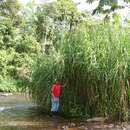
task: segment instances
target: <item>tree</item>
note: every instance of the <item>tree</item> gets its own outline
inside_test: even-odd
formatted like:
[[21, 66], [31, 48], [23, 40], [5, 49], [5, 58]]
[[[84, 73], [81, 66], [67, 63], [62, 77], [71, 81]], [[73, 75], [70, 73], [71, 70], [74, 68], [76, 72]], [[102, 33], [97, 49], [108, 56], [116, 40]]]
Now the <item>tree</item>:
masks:
[[35, 24], [34, 23], [36, 19], [35, 11], [36, 9], [36, 5], [34, 1], [35, 0], [30, 0], [26, 5], [20, 12], [20, 16], [22, 20], [22, 21], [19, 28], [20, 28], [20, 33], [23, 34], [33, 35], [35, 37], [36, 36], [35, 31]]
[[18, 0], [1, 0], [0, 3], [0, 15], [4, 17], [9, 18], [12, 20], [15, 25], [16, 25], [21, 22], [19, 21], [21, 20], [18, 14], [19, 10], [20, 12], [21, 7], [20, 2], [19, 4]]
[[79, 12], [78, 11], [76, 6], [72, 0], [58, 0], [60, 1], [50, 3], [46, 3], [39, 6], [37, 8], [36, 14], [37, 20], [35, 21], [36, 27], [37, 40], [41, 42], [41, 43], [45, 43], [47, 41], [52, 41], [53, 45], [55, 44], [57, 40], [61, 38], [63, 36], [64, 32], [68, 31], [73, 30], [73, 29], [77, 23], [79, 23], [81, 19], [81, 13]]
[[[24, 18], [19, 19], [23, 21], [21, 22], [26, 24], [23, 27], [23, 24], [17, 24], [16, 20], [17, 20], [19, 21], [18, 16], [18, 12], [14, 12], [14, 14], [11, 13], [9, 9], [11, 8], [11, 11], [14, 5], [10, 5], [12, 6], [8, 6], [9, 8], [6, 7], [5, 10], [0, 10], [0, 35], [0, 80], [0, 90], [5, 91], [16, 91], [16, 88], [19, 89], [19, 87], [23, 86], [23, 81], [26, 80], [30, 71], [30, 68], [33, 63], [37, 58], [38, 55], [39, 57], [40, 50], [40, 46], [33, 34], [34, 33], [30, 33], [30, 26], [31, 25], [27, 24], [27, 20], [24, 20]], [[2, 2], [0, 7], [4, 6]], [[26, 26], [26, 31], [22, 32], [25, 28]], [[21, 70], [23, 71], [18, 71]]]
[[[94, 9], [92, 14], [94, 15], [94, 14], [98, 12], [101, 13], [109, 13], [117, 9], [119, 9], [124, 8], [123, 4], [122, 6], [118, 5], [118, 0], [99, 0], [99, 4], [96, 9]], [[110, 9], [108, 9], [104, 10], [103, 7], [105, 5], [109, 5], [110, 7]], [[87, 0], [86, 2], [92, 3], [93, 2], [97, 0]], [[130, 0], [125, 0], [123, 1], [130, 2]]]

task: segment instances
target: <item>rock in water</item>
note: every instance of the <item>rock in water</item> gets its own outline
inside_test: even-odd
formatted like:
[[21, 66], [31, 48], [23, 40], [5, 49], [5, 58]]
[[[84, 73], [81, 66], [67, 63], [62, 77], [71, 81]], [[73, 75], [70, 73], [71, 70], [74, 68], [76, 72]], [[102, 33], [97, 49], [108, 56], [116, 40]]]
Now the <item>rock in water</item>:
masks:
[[14, 94], [11, 93], [1, 93], [0, 96], [10, 96]]
[[87, 122], [104, 122], [106, 119], [102, 117], [94, 117], [96, 118], [87, 119]]

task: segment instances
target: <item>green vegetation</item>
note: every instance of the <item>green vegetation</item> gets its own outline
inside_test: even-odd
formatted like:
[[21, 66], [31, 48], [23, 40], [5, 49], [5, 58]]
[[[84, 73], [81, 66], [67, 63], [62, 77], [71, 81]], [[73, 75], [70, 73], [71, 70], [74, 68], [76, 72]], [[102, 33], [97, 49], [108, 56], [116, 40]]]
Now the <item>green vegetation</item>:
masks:
[[128, 79], [129, 77], [128, 69], [129, 63], [129, 58], [128, 51], [126, 46], [130, 37], [126, 34], [124, 29], [116, 28], [112, 25], [106, 24], [92, 24], [90, 25], [86, 22], [79, 25], [74, 31], [67, 33], [65, 37], [59, 42], [62, 44], [60, 49], [56, 52], [42, 58], [40, 63], [36, 64], [32, 77], [33, 86], [30, 88], [30, 92], [35, 100], [37, 102], [48, 108], [50, 101], [50, 85], [56, 77], [60, 82], [65, 82], [65, 80], [68, 80], [67, 88], [65, 88], [61, 99], [62, 106], [61, 108], [61, 112], [73, 116], [83, 116], [85, 115], [90, 117], [98, 115], [103, 116], [114, 116], [124, 120], [127, 118], [128, 107], [129, 89]]
[[[34, 7], [32, 2], [28, 4], [28, 8], [24, 8], [24, 10], [20, 10], [20, 7], [16, 0], [11, 2], [16, 6], [10, 6], [10, 1], [5, 1], [8, 6], [4, 7], [4, 12], [0, 10], [0, 73], [0, 91], [18, 91], [22, 90], [28, 92], [37, 104], [44, 107], [45, 110], [50, 111], [50, 88], [55, 78], [63, 83], [67, 80], [68, 81], [67, 86], [63, 91], [61, 98], [60, 111], [63, 114], [68, 116], [85, 117], [101, 116], [110, 117], [114, 119], [124, 120], [128, 119], [130, 92], [129, 81], [130, 83], [130, 60], [129, 56], [130, 52], [130, 43], [129, 45], [130, 37], [130, 28], [121, 28], [117, 15], [113, 15], [114, 23], [106, 19], [99, 21], [92, 20], [82, 13], [78, 11], [75, 4], [70, 0], [61, 0], [57, 2], [42, 4]], [[3, 3], [0, 3], [0, 8], [3, 9]], [[11, 9], [16, 10], [12, 15]], [[13, 17], [20, 17], [20, 19], [16, 19]]]
[[[38, 42], [36, 40], [34, 36], [33, 38], [33, 33], [31, 34], [29, 34], [29, 28], [28, 30], [25, 34], [23, 31], [24, 27], [23, 23], [20, 24], [21, 18], [20, 21], [16, 23], [16, 22], [12, 16], [12, 10], [16, 10], [14, 8], [18, 9], [17, 6], [14, 5], [17, 4], [17, 1], [10, 3], [12, 1], [8, 1], [3, 4], [1, 0], [0, 6], [2, 8], [3, 6], [4, 10], [0, 10], [0, 15], [1, 13], [0, 20], [0, 91], [18, 91], [23, 88], [23, 84], [25, 87], [24, 81], [30, 78], [28, 76], [30, 71], [29, 70], [29, 69], [35, 60], [36, 57], [39, 52], [40, 54], [40, 46]], [[16, 17], [18, 12], [14, 11]], [[12, 5], [10, 8], [10, 4]]]
[[[120, 5], [119, 3], [120, 1], [118, 0], [99, 0], [99, 2], [98, 6], [94, 9], [92, 13], [93, 15], [97, 13], [103, 13], [107, 15], [112, 12], [118, 9], [126, 8], [125, 7], [124, 5]], [[86, 0], [86, 2], [92, 3], [97, 0]], [[104, 9], [103, 7], [105, 6], [109, 6], [111, 8]], [[130, 0], [123, 0], [123, 1], [120, 2], [129, 2], [130, 2]]]

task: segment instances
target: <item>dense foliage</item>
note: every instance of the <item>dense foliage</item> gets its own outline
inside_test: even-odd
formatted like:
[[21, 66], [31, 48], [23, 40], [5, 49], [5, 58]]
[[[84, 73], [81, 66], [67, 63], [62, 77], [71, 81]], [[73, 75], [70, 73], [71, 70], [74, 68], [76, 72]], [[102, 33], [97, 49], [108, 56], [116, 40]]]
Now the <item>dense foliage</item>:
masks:
[[129, 86], [128, 81], [129, 75], [128, 70], [129, 62], [129, 58], [128, 51], [126, 47], [130, 38], [125, 31], [126, 30], [114, 28], [114, 26], [107, 24], [92, 25], [86, 24], [82, 24], [79, 28], [67, 34], [61, 42], [62, 46], [57, 52], [53, 53], [48, 56], [44, 56], [43, 60], [37, 64], [34, 72], [33, 73], [33, 85], [30, 89], [30, 93], [32, 94], [34, 99], [39, 103], [49, 108], [50, 98], [50, 86], [56, 77], [62, 83], [68, 80], [67, 89], [66, 87], [64, 91], [61, 100], [61, 111], [69, 115], [76, 116], [82, 115], [90, 116], [101, 115], [106, 116], [113, 115], [119, 118], [126, 119], [128, 110]]
[[79, 24], [83, 15], [82, 13], [78, 11], [75, 4], [70, 0], [61, 0], [59, 1], [50, 3], [46, 3], [37, 7], [36, 16], [35, 24], [36, 24], [36, 34], [37, 42], [38, 40], [41, 44], [41, 45], [43, 49], [45, 44], [50, 44], [52, 43], [55, 48], [59, 48], [60, 45], [59, 45], [57, 41], [62, 38], [65, 33], [66, 32], [74, 29], [75, 26], [77, 26], [78, 22]]
[[[1, 6], [5, 9], [4, 10], [0, 10], [1, 11], [0, 22], [0, 91], [17, 91], [19, 90], [25, 85], [23, 81], [27, 79], [31, 79], [28, 77], [30, 70], [29, 69], [35, 60], [34, 60], [36, 57], [39, 52], [40, 54], [40, 46], [39, 44], [33, 36], [32, 34], [24, 33], [22, 32], [24, 26], [19, 23], [21, 22], [16, 23], [16, 22], [13, 17], [10, 17], [13, 15], [11, 10], [9, 10], [10, 8], [10, 3], [13, 7], [13, 8], [17, 8], [16, 10], [18, 9], [17, 6], [11, 4], [13, 4], [15, 2], [11, 3], [10, 2], [12, 1], [8, 1], [3, 4], [1, 2]], [[15, 17], [17, 14], [17, 12], [15, 10]], [[16, 1], [15, 1], [16, 3], [18, 2]], [[11, 9], [14, 10], [16, 9]]]
[[[113, 15], [114, 22], [109, 21], [109, 19], [105, 19], [101, 21], [95, 21], [85, 17], [85, 15], [78, 11], [75, 4], [70, 0], [62, 0], [55, 2], [42, 4], [37, 6], [30, 2], [27, 7], [22, 10], [18, 2], [13, 0], [7, 0], [3, 1], [0, 1], [0, 9], [5, 9], [0, 11], [0, 91], [10, 91], [27, 90], [35, 102], [48, 111], [50, 111], [50, 88], [55, 79], [58, 79], [63, 84], [67, 81], [67, 85], [62, 94], [60, 101], [60, 112], [65, 115], [74, 116], [82, 116], [87, 117], [100, 116], [113, 117], [122, 120], [127, 120], [128, 118], [130, 91], [129, 85], [130, 79], [130, 60], [129, 56], [130, 52], [130, 43], [129, 45], [130, 37], [130, 28], [121, 28], [117, 15]], [[113, 4], [112, 0], [109, 4]], [[14, 19], [17, 17], [21, 19]]]
[[[93, 15], [98, 13], [102, 13], [107, 14], [111, 12], [114, 12], [115, 10], [125, 8], [125, 6], [118, 3], [123, 2], [130, 2], [130, 0], [121, 0], [123, 1], [117, 0], [99, 0], [98, 6], [94, 9], [92, 13]], [[92, 3], [93, 2], [97, 0], [86, 0], [86, 2]], [[109, 6], [109, 8], [105, 9], [104, 10], [104, 6]]]

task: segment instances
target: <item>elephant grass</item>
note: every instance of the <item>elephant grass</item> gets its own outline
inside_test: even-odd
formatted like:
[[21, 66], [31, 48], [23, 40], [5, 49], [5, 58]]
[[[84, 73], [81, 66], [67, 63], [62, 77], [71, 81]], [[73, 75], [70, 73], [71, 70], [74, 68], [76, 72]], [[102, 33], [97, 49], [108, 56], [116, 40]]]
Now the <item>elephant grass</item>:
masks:
[[59, 81], [63, 82], [68, 79], [67, 87], [63, 91], [61, 98], [60, 111], [66, 115], [75, 116], [84, 116], [89, 117], [98, 116], [113, 117], [120, 120], [128, 120], [128, 108], [129, 90], [130, 92], [128, 81], [129, 73], [129, 58], [127, 45], [128, 45], [126, 38], [128, 39], [128, 36], [124, 29], [118, 28], [114, 28], [114, 26], [108, 24], [90, 25], [82, 24], [75, 29], [74, 31], [68, 32], [64, 38], [61, 42], [61, 46], [58, 51], [48, 56], [44, 55], [42, 59], [36, 66], [32, 75], [33, 83], [29, 90], [32, 96], [37, 103], [48, 109], [50, 104], [50, 87], [56, 77]]

